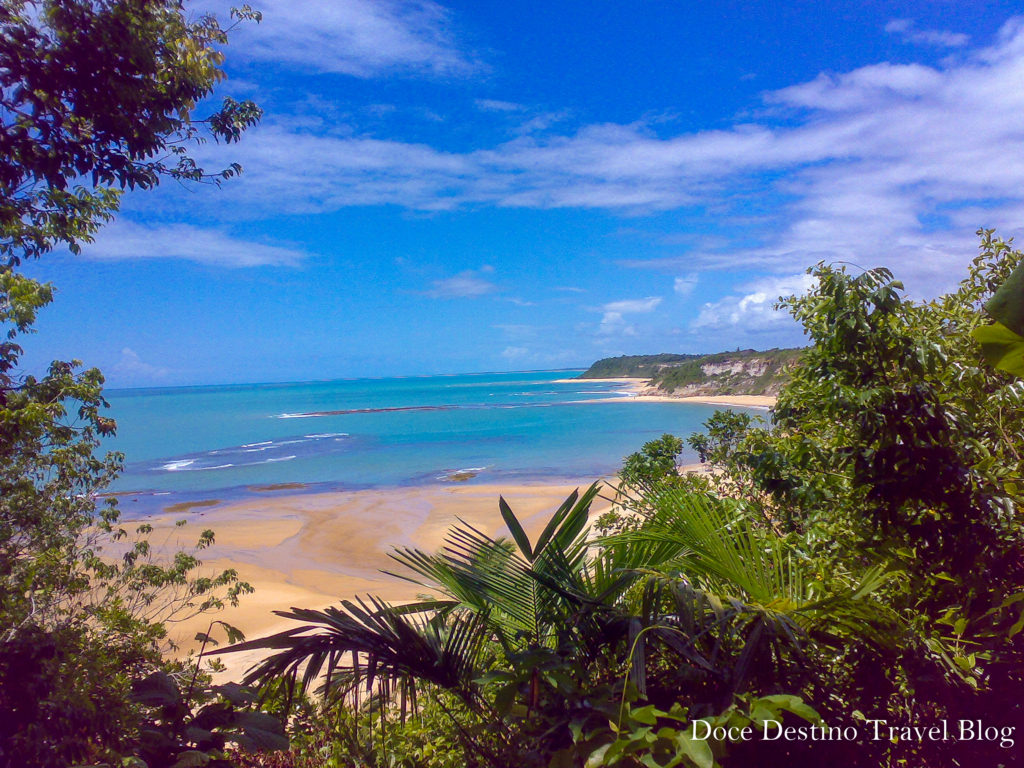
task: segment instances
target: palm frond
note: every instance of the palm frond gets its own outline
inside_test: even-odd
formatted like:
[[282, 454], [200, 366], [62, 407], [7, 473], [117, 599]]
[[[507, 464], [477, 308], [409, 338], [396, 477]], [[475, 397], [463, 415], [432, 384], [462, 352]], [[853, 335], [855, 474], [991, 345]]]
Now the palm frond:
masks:
[[520, 522], [504, 499], [499, 500], [499, 509], [513, 536], [514, 544], [504, 539], [491, 537], [462, 520], [450, 530], [440, 553], [430, 554], [411, 548], [396, 549], [390, 556], [413, 574], [403, 577], [437, 591], [471, 611], [486, 612], [496, 633], [506, 646], [543, 641], [560, 614], [560, 602], [566, 598], [568, 589], [580, 592], [587, 586], [580, 578], [587, 560], [587, 524], [589, 509], [600, 487], [596, 482], [581, 495], [575, 490], [555, 511], [535, 544], [531, 543]]
[[257, 650], [277, 651], [250, 669], [245, 678], [246, 684], [271, 679], [284, 679], [290, 690], [305, 690], [327, 670], [328, 686], [339, 685], [343, 688], [358, 685], [361, 677], [369, 688], [378, 677], [393, 682], [410, 676], [468, 696], [479, 671], [477, 665], [482, 645], [488, 634], [485, 614], [454, 612], [444, 618], [406, 611], [400, 606], [392, 606], [375, 597], [365, 600], [343, 601], [341, 606], [320, 610], [294, 608], [275, 612], [282, 617], [308, 623], [267, 637], [238, 644], [218, 652], [223, 653]]

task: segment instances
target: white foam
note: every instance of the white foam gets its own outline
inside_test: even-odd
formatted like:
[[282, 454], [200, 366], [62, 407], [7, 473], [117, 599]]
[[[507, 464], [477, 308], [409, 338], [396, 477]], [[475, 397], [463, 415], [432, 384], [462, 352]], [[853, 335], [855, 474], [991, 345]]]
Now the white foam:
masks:
[[305, 438], [312, 439], [320, 439], [333, 438], [346, 437], [350, 435], [347, 433], [324, 433], [320, 434], [314, 434], [304, 435]]
[[278, 462], [291, 460], [296, 458], [295, 454], [288, 456], [276, 458], [270, 458], [266, 460], [266, 463], [274, 462]]
[[161, 466], [161, 469], [168, 471], [177, 471], [182, 470], [195, 463], [195, 459], [188, 459], [184, 460], [171, 461]]
[[273, 441], [263, 441], [261, 442], [257, 442], [248, 444], [244, 444], [240, 447], [245, 448], [253, 448], [259, 446], [266, 446], [272, 444]]
[[309, 418], [316, 417], [318, 414], [310, 413], [284, 413], [276, 415], [275, 418], [283, 419], [302, 418]]

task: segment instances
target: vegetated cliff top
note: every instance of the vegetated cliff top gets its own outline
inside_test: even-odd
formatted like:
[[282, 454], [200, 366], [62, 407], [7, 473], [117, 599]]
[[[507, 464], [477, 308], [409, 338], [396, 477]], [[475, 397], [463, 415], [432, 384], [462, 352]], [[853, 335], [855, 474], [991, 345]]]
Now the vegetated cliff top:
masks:
[[762, 351], [749, 349], [703, 355], [671, 354], [624, 356], [603, 359], [594, 363], [580, 378], [616, 378], [621, 377], [650, 379], [649, 394], [698, 395], [776, 395], [786, 381], [802, 350], [798, 348], [776, 349]]

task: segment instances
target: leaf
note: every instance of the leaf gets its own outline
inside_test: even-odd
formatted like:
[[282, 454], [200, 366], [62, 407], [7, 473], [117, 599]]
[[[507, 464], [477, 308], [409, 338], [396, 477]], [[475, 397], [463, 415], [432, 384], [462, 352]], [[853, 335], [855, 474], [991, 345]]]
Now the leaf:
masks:
[[778, 694], [761, 697], [763, 701], [767, 701], [773, 703], [778, 709], [787, 711], [809, 722], [816, 723], [822, 720], [821, 715], [798, 696], [784, 694]]
[[714, 764], [714, 757], [711, 749], [705, 740], [697, 740], [685, 730], [678, 732], [675, 742], [678, 752], [684, 755], [700, 768], [712, 768]]
[[585, 764], [585, 768], [598, 768], [601, 766], [609, 764], [606, 760], [607, 753], [611, 747], [616, 742], [612, 742], [599, 747], [590, 754]]
[[982, 355], [991, 365], [1019, 377], [1024, 377], [1024, 338], [1001, 323], [997, 322], [991, 325], [977, 327], [972, 333], [973, 338], [981, 345]]
[[209, 730], [188, 725], [185, 729], [185, 734], [189, 742], [193, 743], [202, 748], [214, 743], [214, 733]]
[[989, 315], [1016, 334], [1024, 335], [1024, 261], [1014, 269], [1014, 270], [986, 304], [985, 308]]
[[225, 684], [213, 687], [213, 691], [222, 696], [236, 706], [240, 706], [252, 703], [256, 701], [257, 697], [254, 691], [250, 688], [246, 687], [234, 682], [229, 682]]
[[154, 672], [142, 680], [134, 683], [132, 697], [135, 702], [149, 706], [170, 706], [181, 701], [181, 694], [174, 680], [164, 672]]
[[510, 532], [517, 544], [520, 550], [526, 559], [532, 562], [534, 555], [529, 539], [518, 520], [503, 497], [499, 497], [499, 508], [502, 516]]
[[646, 705], [646, 706], [631, 710], [628, 715], [637, 722], [647, 725], [655, 725], [657, 721], [656, 708], [652, 705]]
[[287, 750], [289, 743], [282, 722], [277, 718], [263, 712], [248, 712], [239, 714], [235, 721], [236, 725], [242, 729], [245, 739], [240, 738], [240, 733], [232, 736], [239, 744], [248, 749], [256, 749], [272, 751]]
[[207, 753], [195, 750], [188, 750], [179, 754], [177, 761], [172, 764], [171, 768], [200, 768], [209, 764], [211, 760], [211, 756]]

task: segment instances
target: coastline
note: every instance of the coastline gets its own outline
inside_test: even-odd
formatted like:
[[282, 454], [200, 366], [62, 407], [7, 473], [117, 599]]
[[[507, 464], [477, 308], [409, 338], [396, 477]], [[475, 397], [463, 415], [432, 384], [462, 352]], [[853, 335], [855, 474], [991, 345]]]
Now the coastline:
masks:
[[[286, 482], [246, 484], [242, 498], [226, 490], [170, 495], [162, 492], [138, 504], [131, 519], [154, 525], [154, 544], [163, 555], [189, 548], [203, 528], [213, 528], [216, 542], [200, 554], [203, 564], [200, 575], [210, 576], [230, 568], [256, 589], [255, 594], [242, 597], [240, 605], [171, 625], [170, 636], [181, 654], [197, 650], [196, 633], [206, 632], [211, 619], [230, 623], [251, 639], [297, 626], [273, 613], [295, 607], [321, 609], [370, 594], [395, 604], [418, 599], [427, 589], [383, 571], [403, 572], [388, 555], [396, 548], [414, 547], [431, 553], [442, 549], [448, 528], [459, 520], [491, 535], [508, 535], [498, 508], [498, 496], [504, 496], [530, 535], [536, 537], [558, 505], [576, 488], [585, 489], [593, 479], [549, 477], [469, 480], [477, 473], [461, 469], [442, 482], [397, 486], [316, 488], [317, 483]], [[627, 402], [682, 403], [768, 408], [775, 404], [775, 397], [740, 395], [716, 396], [679, 396], [652, 394], [648, 378], [557, 379], [577, 385], [582, 381], [616, 385], [608, 391], [616, 396], [572, 401], [579, 404]], [[224, 678], [236, 678], [263, 655], [253, 652], [218, 657], [225, 665]], [[592, 516], [601, 515], [612, 503], [599, 497], [592, 508]], [[686, 465], [684, 471], [708, 471], [698, 465]], [[174, 526], [181, 518], [189, 522], [183, 529]]]
[[603, 383], [614, 383], [623, 385], [619, 388], [620, 397], [582, 400], [575, 402], [582, 403], [617, 403], [626, 402], [707, 404], [739, 407], [770, 408], [775, 406], [777, 398], [773, 395], [692, 395], [652, 394], [651, 379], [622, 378], [559, 379], [554, 383], [563, 383], [585, 381]]
[[639, 394], [629, 398], [630, 401], [641, 402], [666, 402], [685, 403], [708, 404], [740, 407], [771, 408], [775, 406], [777, 398], [773, 396], [761, 395], [732, 395], [710, 396], [697, 395], [692, 396], [656, 395]]

